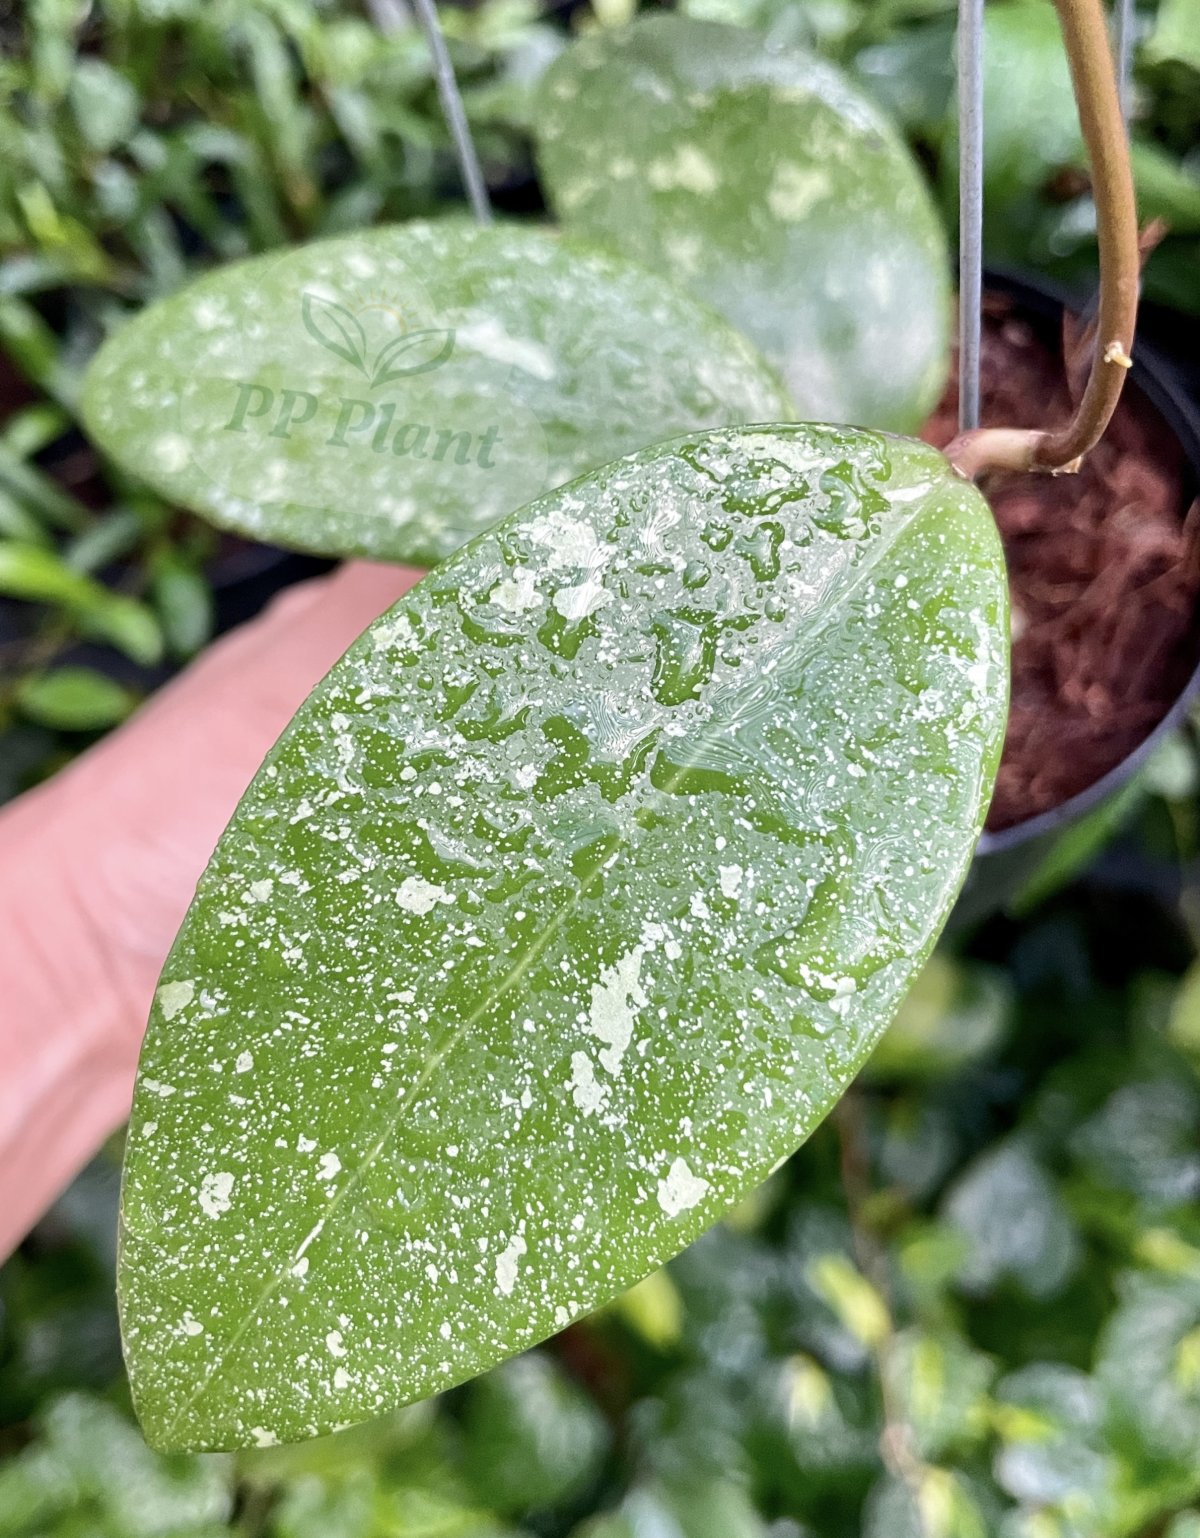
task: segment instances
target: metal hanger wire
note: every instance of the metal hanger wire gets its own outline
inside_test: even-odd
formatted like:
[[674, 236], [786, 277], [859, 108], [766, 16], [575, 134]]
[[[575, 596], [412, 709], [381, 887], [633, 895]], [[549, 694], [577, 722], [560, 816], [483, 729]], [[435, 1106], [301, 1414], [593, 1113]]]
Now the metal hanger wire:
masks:
[[959, 431], [964, 432], [979, 427], [982, 308], [983, 184], [984, 120], [983, 100], [984, 26], [984, 0], [959, 0], [958, 51], [959, 221]]
[[479, 158], [467, 118], [459, 86], [438, 17], [435, 0], [413, 0], [419, 22], [428, 42], [433, 59], [435, 79], [444, 117], [453, 142], [463, 182], [476, 220], [482, 225], [491, 224], [493, 213]]

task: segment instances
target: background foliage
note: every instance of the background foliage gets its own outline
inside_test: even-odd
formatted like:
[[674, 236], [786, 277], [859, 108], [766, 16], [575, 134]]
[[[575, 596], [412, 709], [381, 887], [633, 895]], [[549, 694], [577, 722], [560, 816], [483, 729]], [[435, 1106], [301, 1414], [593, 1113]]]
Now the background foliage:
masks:
[[[513, 1533], [590, 1538], [903, 1538], [1200, 1536], [1200, 807], [1191, 734], [1158, 757], [1128, 832], [1074, 883], [943, 948], [860, 1084], [828, 1125], [729, 1222], [601, 1316], [468, 1387], [336, 1440], [238, 1458], [162, 1459], [148, 1453], [129, 1416], [111, 1296], [118, 1150], [106, 1150], [0, 1274], [0, 1538], [196, 1538], [233, 1531], [248, 1538], [476, 1538]], [[158, 679], [257, 602], [276, 556], [217, 537], [99, 463], [74, 424], [80, 366], [120, 315], [215, 262], [308, 236], [437, 210], [460, 201], [425, 55], [400, 0], [363, 9], [308, 0], [33, 0], [0, 23], [0, 800], [35, 782], [123, 717]], [[1091, 263], [1092, 214], [1046, 0], [992, 3], [988, 240], [992, 259], [1079, 280]], [[943, 0], [690, 0], [689, 10], [809, 43], [850, 67], [904, 125], [952, 212], [952, 7]], [[1171, 224], [1147, 280], [1172, 329], [1200, 312], [1200, 15], [1195, 0], [1165, 0], [1141, 13], [1136, 115], [1141, 204]], [[629, 0], [540, 12], [527, 0], [490, 0], [445, 18], [499, 205], [538, 217], [527, 136], [532, 84], [572, 27], [619, 24]]]

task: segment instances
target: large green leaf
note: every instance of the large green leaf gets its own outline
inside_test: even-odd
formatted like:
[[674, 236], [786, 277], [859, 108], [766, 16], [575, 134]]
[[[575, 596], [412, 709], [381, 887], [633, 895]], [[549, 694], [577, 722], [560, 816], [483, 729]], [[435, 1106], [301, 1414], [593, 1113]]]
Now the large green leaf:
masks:
[[537, 131], [540, 164], [554, 205], [566, 226], [672, 275], [719, 308], [781, 368], [802, 416], [910, 431], [918, 425], [938, 398], [948, 349], [948, 261], [944, 236], [918, 166], [885, 116], [835, 66], [797, 49], [778, 49], [740, 29], [673, 16], [653, 16], [626, 29], [577, 42], [547, 73]]
[[144, 312], [101, 349], [86, 378], [83, 408], [90, 431], [109, 453], [164, 494], [224, 526], [290, 547], [431, 563], [540, 493], [619, 455], [682, 432], [745, 422], [792, 420], [793, 410], [776, 376], [726, 323], [656, 275], [536, 229], [446, 223], [403, 226], [322, 242], [223, 269]]
[[862, 1063], [928, 952], [965, 873], [990, 792], [1006, 712], [1007, 612], [1001, 549], [986, 504], [931, 448], [881, 436], [805, 426], [726, 430], [647, 450], [542, 499], [449, 559], [367, 632], [318, 687], [267, 758], [217, 849], [163, 973], [143, 1052], [126, 1162], [120, 1285], [127, 1360], [147, 1435], [161, 1447], [217, 1447], [312, 1434], [439, 1390], [546, 1336], [648, 1274], [753, 1187], [813, 1129]]

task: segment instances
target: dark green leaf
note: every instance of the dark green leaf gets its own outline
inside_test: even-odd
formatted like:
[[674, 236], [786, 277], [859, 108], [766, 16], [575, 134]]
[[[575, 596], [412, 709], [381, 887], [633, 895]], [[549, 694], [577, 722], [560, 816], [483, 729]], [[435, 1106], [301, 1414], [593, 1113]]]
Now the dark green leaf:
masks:
[[214, 620], [212, 594], [204, 577], [175, 551], [165, 550], [152, 562], [152, 589], [167, 642], [176, 654], [185, 657], [197, 652], [211, 637]]
[[875, 435], [802, 427], [726, 430], [636, 454], [530, 506], [441, 566], [367, 632], [312, 695], [266, 760], [220, 844], [165, 968], [143, 1055], [126, 1167], [121, 1285], [128, 1362], [143, 1425], [159, 1446], [216, 1446], [309, 1435], [464, 1380], [608, 1300], [681, 1248], [750, 1190], [815, 1126], [859, 1068], [928, 952], [964, 875], [989, 796], [1005, 715], [1007, 616], [1001, 548], [986, 504], [931, 448]]
[[622, 31], [585, 38], [554, 63], [545, 80], [538, 131], [539, 159], [556, 210], [567, 227], [673, 276], [718, 308], [780, 366], [802, 416], [907, 431], [917, 427], [937, 399], [946, 366], [948, 309], [946, 244], [920, 171], [888, 119], [835, 66], [799, 50], [770, 49], [762, 39], [740, 29], [672, 16], [653, 16]]
[[551, 1508], [578, 1494], [597, 1474], [609, 1440], [606, 1424], [593, 1402], [546, 1354], [530, 1353], [483, 1376], [473, 1388], [466, 1415], [464, 1455], [467, 1474], [480, 1501], [502, 1514], [520, 1515], [541, 1508]]
[[103, 348], [87, 375], [83, 409], [92, 434], [124, 467], [219, 525], [287, 546], [433, 563], [502, 516], [544, 491], [631, 449], [706, 426], [791, 419], [794, 413], [779, 382], [743, 339], [687, 295], [624, 261], [563, 242], [542, 230], [443, 223], [386, 229], [312, 245], [220, 271], [143, 313]]

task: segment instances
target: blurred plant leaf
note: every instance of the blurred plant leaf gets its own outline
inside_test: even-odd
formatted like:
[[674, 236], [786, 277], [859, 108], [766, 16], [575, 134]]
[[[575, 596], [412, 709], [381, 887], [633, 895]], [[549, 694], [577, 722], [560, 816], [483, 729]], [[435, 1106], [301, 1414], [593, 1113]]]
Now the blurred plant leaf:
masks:
[[871, 1080], [911, 1080], [946, 1078], [987, 1058], [998, 1049], [1008, 1029], [1012, 1010], [1011, 990], [1003, 973], [982, 967], [963, 965], [940, 950], [927, 963], [865, 1069]]
[[987, 1392], [995, 1371], [991, 1361], [949, 1331], [901, 1330], [888, 1347], [884, 1368], [893, 1406], [912, 1434], [917, 1455], [927, 1461], [938, 1461], [981, 1443], [987, 1428]]
[[1195, 0], [1162, 0], [1156, 9], [1154, 26], [1144, 46], [1148, 58], [1156, 62], [1171, 61], [1183, 64], [1194, 70], [1200, 71], [1200, 4]]
[[44, 1531], [46, 1522], [73, 1512], [89, 1520], [87, 1529], [128, 1538], [188, 1538], [189, 1530], [223, 1522], [233, 1512], [228, 1458], [159, 1457], [150, 1451], [137, 1431], [111, 1404], [76, 1393], [53, 1402], [42, 1418], [41, 1436], [29, 1449], [0, 1472], [0, 1533], [6, 1538], [23, 1538]]
[[1036, 1299], [1053, 1296], [1066, 1282], [1078, 1260], [1077, 1238], [1069, 1216], [1052, 1182], [1027, 1148], [1017, 1140], [995, 1146], [966, 1169], [947, 1194], [943, 1204], [944, 1215], [967, 1239], [970, 1245], [960, 1273], [960, 1283], [968, 1292], [988, 1294], [1006, 1280]]
[[42, 725], [69, 731], [94, 731], [113, 726], [125, 718], [137, 706], [138, 696], [111, 678], [85, 667], [63, 666], [47, 672], [25, 675], [16, 686], [15, 695], [19, 707], [28, 718]]
[[[85, 381], [84, 411], [92, 436], [129, 471], [223, 527], [293, 547], [432, 563], [533, 496], [636, 447], [710, 425], [791, 419], [792, 410], [769, 368], [723, 322], [655, 276], [607, 255], [565, 244], [537, 229], [450, 223], [377, 230], [223, 270], [139, 315], [100, 351]], [[416, 346], [422, 367], [402, 369], [399, 350]]]
[[610, 1439], [606, 1423], [591, 1399], [544, 1353], [531, 1352], [484, 1375], [471, 1388], [464, 1420], [464, 1469], [479, 1501], [503, 1515], [517, 1516], [540, 1509], [556, 1508], [580, 1494], [597, 1476]]
[[78, 59], [72, 72], [69, 90], [73, 109], [81, 131], [91, 148], [102, 154], [110, 153], [127, 140], [138, 122], [140, 111], [138, 95], [128, 78], [101, 58], [85, 57]]
[[164, 547], [151, 562], [151, 591], [167, 643], [176, 656], [188, 657], [199, 651], [212, 636], [214, 621], [212, 593], [202, 574], [176, 551]]
[[[1084, 164], [1083, 146], [1066, 57], [1054, 7], [1042, 0], [1015, 0], [1007, 4], [988, 6], [985, 12], [984, 65], [984, 114], [985, 250], [994, 262], [1028, 262], [1044, 255], [1040, 247], [1046, 219], [1054, 207], [1047, 196], [1059, 172]], [[950, 101], [941, 163], [945, 190], [944, 206], [949, 216], [957, 201], [957, 98]]]
[[682, 1334], [684, 1311], [680, 1295], [668, 1270], [660, 1268], [623, 1293], [609, 1306], [611, 1311], [619, 1316], [642, 1338], [658, 1350], [668, 1350], [677, 1344]]
[[888, 119], [835, 67], [803, 51], [769, 50], [750, 32], [677, 16], [655, 14], [621, 31], [580, 40], [551, 67], [542, 88], [537, 136], [539, 162], [553, 206], [566, 227], [672, 276], [725, 314], [780, 368], [803, 417], [908, 431], [917, 428], [938, 398], [946, 366], [948, 298], [946, 243], [920, 172]]
[[51, 550], [10, 541], [0, 541], [0, 594], [63, 607], [84, 632], [107, 640], [138, 662], [150, 666], [160, 660], [162, 652], [161, 633], [150, 611], [136, 600], [114, 592], [64, 564]]

